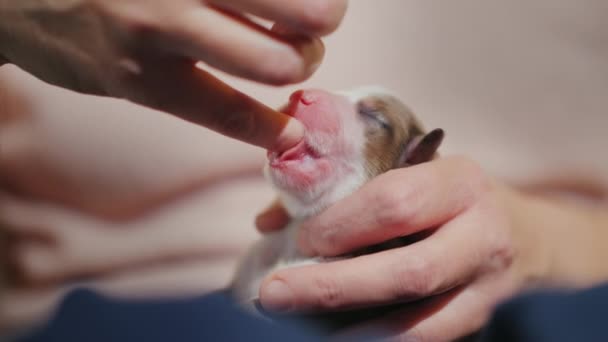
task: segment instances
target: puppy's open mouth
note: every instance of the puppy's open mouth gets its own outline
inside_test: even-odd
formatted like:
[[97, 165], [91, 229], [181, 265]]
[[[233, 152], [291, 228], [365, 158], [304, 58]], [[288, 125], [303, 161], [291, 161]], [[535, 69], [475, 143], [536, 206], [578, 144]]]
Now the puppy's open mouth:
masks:
[[308, 157], [308, 158], [315, 159], [320, 158], [320, 155], [317, 150], [310, 145], [304, 138], [302, 141], [301, 141], [293, 147], [280, 153], [275, 151], [267, 151], [267, 157], [269, 162], [271, 166], [277, 166], [280, 164], [290, 162], [301, 161]]

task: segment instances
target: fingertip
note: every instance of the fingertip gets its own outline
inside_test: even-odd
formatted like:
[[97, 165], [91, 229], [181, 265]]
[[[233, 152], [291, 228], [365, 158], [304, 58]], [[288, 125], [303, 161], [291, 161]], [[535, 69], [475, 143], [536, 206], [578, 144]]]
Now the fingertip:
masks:
[[271, 149], [272, 151], [276, 151], [280, 152], [288, 150], [296, 145], [304, 139], [305, 129], [301, 122], [294, 118], [289, 118], [286, 123], [282, 130], [277, 137], [273, 147]]
[[285, 313], [295, 309], [295, 299], [293, 291], [285, 281], [276, 278], [272, 278], [264, 283], [261, 287], [259, 295], [260, 299], [260, 303], [264, 309], [271, 311]]

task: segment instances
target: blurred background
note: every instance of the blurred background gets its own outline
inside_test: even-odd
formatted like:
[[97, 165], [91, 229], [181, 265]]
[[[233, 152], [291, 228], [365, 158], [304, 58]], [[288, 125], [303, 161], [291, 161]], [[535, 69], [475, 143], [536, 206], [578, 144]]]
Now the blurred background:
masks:
[[[492, 175], [519, 183], [551, 176], [579, 174], [608, 186], [608, 155], [605, 151], [608, 125], [608, 3], [602, 0], [431, 1], [427, 0], [379, 0], [375, 1], [352, 1], [342, 27], [326, 40], [326, 59], [316, 74], [304, 84], [279, 88], [262, 86], [216, 73], [233, 86], [275, 108], [282, 104], [294, 89], [310, 87], [339, 90], [370, 84], [382, 85], [394, 91], [415, 111], [428, 128], [442, 127], [448, 134], [440, 153], [469, 155]], [[111, 294], [132, 297], [203, 294], [227, 285], [239, 256], [256, 237], [252, 218], [275, 196], [260, 175], [265, 152], [225, 138], [166, 115], [120, 101], [77, 95], [45, 85], [10, 66], [0, 69], [5, 98], [11, 96], [19, 103], [10, 108], [20, 130], [4, 130], [4, 150], [21, 143], [9, 138], [26, 132], [36, 138], [36, 143], [27, 145], [35, 157], [27, 170], [45, 187], [58, 187], [90, 195], [83, 207], [87, 213], [102, 213], [94, 219], [79, 217], [81, 224], [54, 227], [62, 242], [57, 251], [39, 253], [28, 249], [29, 261], [21, 264], [43, 274], [62, 269], [63, 262], [86, 267], [112, 258], [114, 266], [124, 262], [131, 266], [107, 267], [86, 277], [61, 276], [7, 287], [0, 302], [0, 328], [13, 327], [48, 314], [67, 288], [83, 283]], [[188, 191], [188, 196], [147, 213], [143, 218], [116, 220], [112, 213], [151, 187], [166, 181]], [[125, 182], [111, 187], [103, 181], [114, 174]], [[67, 171], [58, 169], [56, 159], [74, 166]], [[76, 205], [67, 199], [38, 196]], [[51, 177], [35, 170], [49, 170]], [[162, 257], [153, 257], [160, 250]]]

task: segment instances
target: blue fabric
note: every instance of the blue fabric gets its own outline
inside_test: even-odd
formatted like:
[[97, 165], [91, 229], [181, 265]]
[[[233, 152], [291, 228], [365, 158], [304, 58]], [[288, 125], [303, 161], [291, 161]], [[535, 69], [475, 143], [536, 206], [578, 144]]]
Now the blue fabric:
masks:
[[608, 285], [578, 292], [541, 292], [524, 295], [499, 306], [486, 330], [482, 334], [482, 341], [502, 342], [523, 341], [546, 342], [579, 341], [589, 342], [600, 341], [608, 341]]
[[[227, 295], [220, 293], [203, 297], [178, 300], [134, 301], [122, 301], [106, 298], [88, 290], [78, 290], [69, 294], [52, 320], [39, 331], [20, 341], [27, 342], [69, 342], [74, 341], [99, 342], [144, 341], [148, 342], [165, 341], [295, 341], [318, 341], [323, 339], [312, 326], [287, 321], [276, 324], [257, 319], [242, 312], [232, 303]], [[499, 306], [489, 324], [482, 332], [480, 340], [496, 342], [529, 341], [540, 342], [583, 341], [587, 342], [608, 341], [608, 285], [574, 293], [556, 292], [540, 292], [519, 297]]]
[[68, 342], [72, 341], [85, 342], [127, 342], [144, 341], [149, 342], [164, 341], [196, 342], [207, 341], [285, 341], [304, 342], [321, 340], [310, 327], [288, 322], [279, 325], [258, 319], [244, 313], [233, 304], [227, 295], [220, 293], [203, 297], [179, 300], [147, 301], [123, 301], [110, 299], [87, 290], [76, 290], [68, 295], [49, 324], [29, 337], [22, 339], [23, 342]]

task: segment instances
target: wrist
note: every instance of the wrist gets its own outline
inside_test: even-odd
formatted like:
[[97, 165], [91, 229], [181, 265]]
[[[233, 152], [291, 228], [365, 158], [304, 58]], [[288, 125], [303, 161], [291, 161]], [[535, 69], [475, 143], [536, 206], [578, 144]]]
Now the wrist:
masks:
[[546, 234], [560, 235], [553, 238], [554, 246], [551, 256], [550, 268], [546, 278], [549, 284], [578, 287], [589, 287], [608, 280], [608, 266], [605, 261], [608, 257], [608, 215], [601, 210], [577, 206], [567, 203], [555, 204], [561, 212], [561, 218], [560, 225], [555, 228], [545, 226]]
[[517, 277], [523, 284], [524, 288], [535, 287], [544, 282], [550, 272], [551, 256], [552, 254], [550, 246], [542, 236], [546, 233], [540, 228], [543, 224], [541, 219], [546, 216], [547, 209], [544, 202], [527, 194], [509, 186], [504, 185], [499, 188], [498, 194], [506, 211], [511, 232], [511, 235], [516, 257], [515, 256], [513, 268]]

